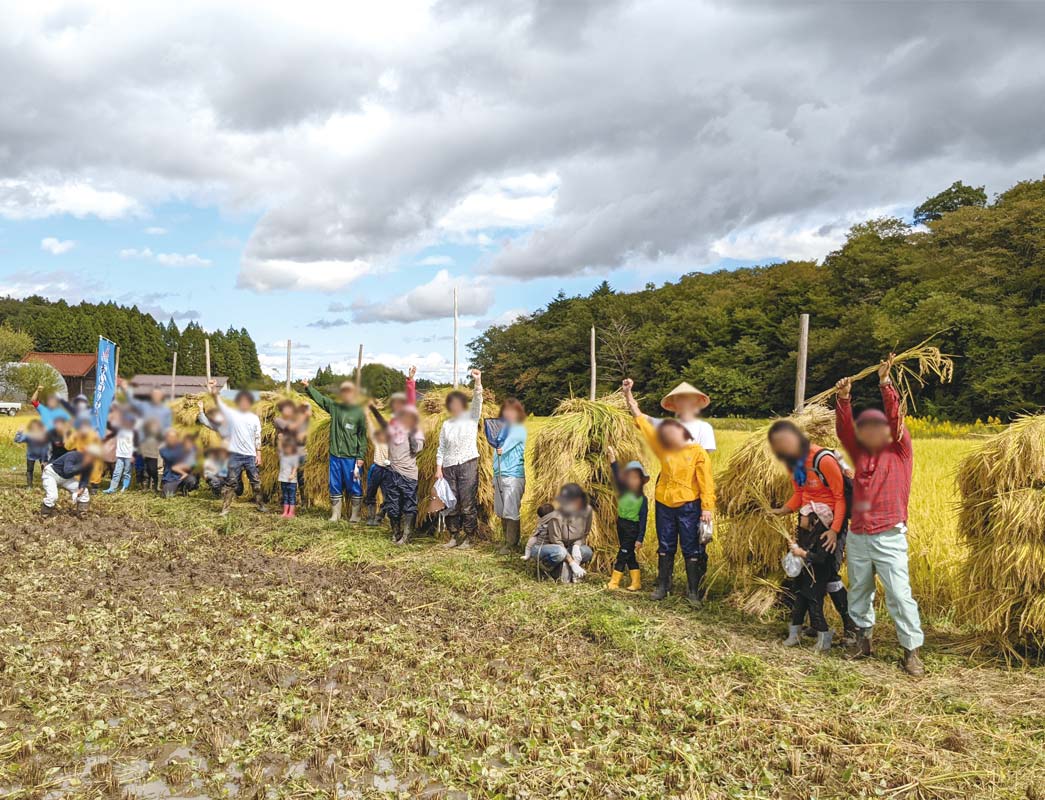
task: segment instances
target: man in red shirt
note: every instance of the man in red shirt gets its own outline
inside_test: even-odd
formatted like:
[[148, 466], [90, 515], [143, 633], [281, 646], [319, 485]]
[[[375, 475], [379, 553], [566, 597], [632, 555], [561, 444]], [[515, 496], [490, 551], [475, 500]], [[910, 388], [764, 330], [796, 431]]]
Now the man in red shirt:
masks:
[[874, 623], [875, 574], [882, 580], [886, 593], [886, 604], [896, 627], [898, 640], [904, 652], [902, 666], [910, 675], [921, 676], [924, 670], [919, 651], [924, 640], [917, 603], [912, 597], [908, 567], [906, 526], [913, 467], [913, 452], [910, 432], [904, 427], [899, 394], [890, 377], [894, 355], [881, 362], [878, 372], [884, 410], [866, 409], [854, 422], [850, 400], [851, 379], [843, 379], [837, 383], [836, 433], [849, 454], [855, 470], [852, 513], [848, 542], [849, 612], [859, 629], [852, 654], [855, 658], [871, 656], [871, 635]]

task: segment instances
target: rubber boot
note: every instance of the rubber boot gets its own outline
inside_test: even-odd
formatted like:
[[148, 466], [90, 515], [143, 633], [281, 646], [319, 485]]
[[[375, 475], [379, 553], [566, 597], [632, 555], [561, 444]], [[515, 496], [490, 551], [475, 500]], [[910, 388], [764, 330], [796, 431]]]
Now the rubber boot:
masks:
[[833, 636], [833, 632], [829, 630], [822, 632], [818, 632], [817, 640], [813, 648], [813, 651], [820, 654], [825, 654], [830, 651]]
[[616, 590], [620, 588], [620, 583], [624, 576], [622, 572], [615, 569], [612, 571], [611, 578], [608, 582], [606, 588], [612, 590]]
[[861, 659], [870, 657], [872, 653], [872, 628], [857, 628], [855, 642], [847, 649], [847, 657], [851, 659]]
[[385, 522], [387, 516], [384, 504], [381, 504], [378, 509], [375, 525], [379, 526]]
[[55, 515], [56, 511], [54, 507], [48, 506], [46, 504], [42, 504], [40, 510], [41, 516], [47, 517], [51, 517]]
[[459, 541], [457, 545], [458, 549], [470, 549], [474, 546], [471, 540], [466, 533], [463, 538]]
[[288, 508], [288, 518], [296, 518], [296, 506], [291, 504]]
[[702, 600], [701, 583], [706, 571], [706, 558], [698, 557], [685, 560], [687, 579], [687, 601], [692, 607], [697, 608], [702, 607]]
[[75, 513], [78, 518], [82, 519], [86, 518], [89, 507], [89, 501], [78, 501], [76, 505]]
[[858, 628], [848, 613], [848, 598], [847, 591], [844, 586], [842, 588], [829, 594], [833, 605], [842, 620], [846, 645], [850, 645], [854, 643], [857, 637]]
[[285, 518], [289, 516], [289, 512], [290, 506], [284, 503], [282, 508], [282, 512], [281, 517]]
[[401, 523], [402, 525], [402, 535], [395, 544], [406, 545], [410, 543], [414, 534], [416, 519], [416, 514], [407, 514], [403, 516]]
[[221, 516], [223, 517], [227, 516], [233, 502], [235, 495], [233, 487], [227, 486], [222, 488], [222, 503]]
[[629, 571], [631, 581], [629, 586], [626, 587], [627, 590], [633, 592], [641, 591], [641, 570], [637, 569], [633, 569]]
[[265, 504], [263, 496], [260, 491], [254, 491], [254, 499], [256, 507], [257, 512], [262, 513], [267, 513], [267, 508]]
[[359, 498], [353, 498], [350, 505], [351, 511], [349, 522], [352, 523], [359, 523], [361, 520], [361, 512], [362, 500]]
[[520, 538], [520, 520], [503, 519], [502, 523], [504, 530], [504, 543], [498, 551], [498, 555], [507, 555], [512, 553], [518, 546]]
[[450, 533], [450, 537], [447, 542], [442, 545], [443, 549], [450, 549], [458, 547], [457, 533], [452, 531]]
[[801, 643], [802, 631], [802, 625], [789, 625], [789, 636], [784, 640], [783, 645], [786, 647], [793, 647], [797, 646]]
[[916, 677], [920, 677], [924, 676], [924, 665], [920, 657], [920, 648], [915, 648], [910, 650], [904, 649], [904, 656], [901, 662], [902, 667], [907, 674]]
[[376, 527], [378, 524], [376, 503], [368, 503], [366, 506], [366, 527]]
[[393, 543], [397, 543], [401, 537], [402, 533], [402, 519], [399, 517], [390, 517], [389, 520]]
[[331, 498], [331, 515], [327, 522], [337, 522], [341, 520], [343, 500], [341, 497]]
[[674, 567], [674, 554], [668, 555], [658, 554], [658, 574], [655, 589], [651, 596], [652, 600], [657, 601], [661, 601], [665, 599], [671, 591], [672, 585], [672, 575]]

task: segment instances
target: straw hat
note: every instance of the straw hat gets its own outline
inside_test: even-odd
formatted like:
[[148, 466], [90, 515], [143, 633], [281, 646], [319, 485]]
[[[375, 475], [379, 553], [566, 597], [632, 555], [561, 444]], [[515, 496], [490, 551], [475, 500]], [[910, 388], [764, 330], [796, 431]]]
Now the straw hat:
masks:
[[661, 407], [670, 412], [675, 413], [676, 409], [675, 397], [690, 395], [697, 397], [700, 405], [700, 409], [706, 408], [710, 403], [710, 397], [687, 382], [682, 382], [664, 397], [661, 401]]

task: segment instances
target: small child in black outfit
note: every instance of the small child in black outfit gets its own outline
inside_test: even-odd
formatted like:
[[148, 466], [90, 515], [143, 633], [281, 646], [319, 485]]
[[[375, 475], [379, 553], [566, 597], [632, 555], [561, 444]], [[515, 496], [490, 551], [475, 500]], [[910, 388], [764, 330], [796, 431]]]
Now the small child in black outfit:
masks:
[[808, 612], [811, 625], [817, 633], [817, 641], [813, 651], [824, 653], [830, 651], [832, 634], [825, 617], [823, 607], [828, 585], [835, 576], [835, 555], [825, 549], [821, 537], [827, 529], [815, 513], [800, 516], [796, 540], [790, 543], [790, 553], [804, 561], [802, 568], [793, 581], [794, 603], [792, 610], [788, 637], [784, 642], [785, 646], [792, 647], [800, 644], [805, 616]]
[[628, 462], [623, 471], [619, 469], [614, 448], [606, 447], [618, 496], [618, 510], [616, 526], [619, 548], [611, 578], [607, 585], [608, 590], [619, 589], [626, 568], [629, 572], [630, 584], [625, 588], [629, 591], [639, 591], [641, 587], [641, 574], [636, 551], [643, 544], [648, 518], [648, 500], [644, 493], [644, 488], [650, 477], [643, 465], [637, 461]]

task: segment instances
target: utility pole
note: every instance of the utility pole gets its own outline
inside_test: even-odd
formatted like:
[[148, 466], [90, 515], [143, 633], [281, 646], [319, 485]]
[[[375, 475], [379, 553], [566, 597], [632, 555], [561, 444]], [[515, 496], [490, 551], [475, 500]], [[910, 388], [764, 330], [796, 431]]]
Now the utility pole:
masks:
[[809, 313], [802, 313], [800, 319], [799, 342], [798, 346], [794, 409], [797, 413], [803, 409], [805, 400], [809, 329]]
[[597, 378], [596, 355], [596, 330], [593, 324], [590, 334], [590, 381], [589, 400], [593, 402], [596, 398], [596, 382]]
[[458, 385], [458, 289], [455, 287], [453, 291], [453, 386], [455, 389]]
[[287, 343], [286, 372], [285, 388], [288, 393], [290, 391], [291, 383], [291, 362], [292, 340], [288, 338]]
[[171, 375], [170, 392], [170, 399], [173, 400], [175, 393], [175, 386], [177, 367], [177, 363], [178, 355], [176, 350], [173, 355], [172, 371]]
[[361, 391], [361, 372], [363, 357], [364, 345], [360, 343], [358, 351], [357, 364], [355, 372], [355, 382], [357, 389]]

